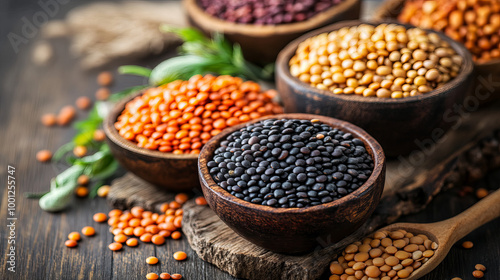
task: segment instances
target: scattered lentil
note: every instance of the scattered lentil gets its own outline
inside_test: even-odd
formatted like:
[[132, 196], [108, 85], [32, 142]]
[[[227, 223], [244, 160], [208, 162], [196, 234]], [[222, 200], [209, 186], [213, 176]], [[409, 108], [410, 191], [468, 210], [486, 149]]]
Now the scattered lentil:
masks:
[[96, 91], [95, 95], [96, 99], [102, 101], [108, 100], [111, 94], [110, 90], [107, 88], [100, 88]]
[[76, 115], [76, 111], [74, 107], [70, 105], [67, 105], [62, 108], [57, 116], [57, 123], [62, 126], [68, 125], [74, 118]]
[[73, 150], [73, 154], [77, 157], [79, 158], [84, 157], [87, 153], [87, 148], [84, 146], [75, 146]]
[[91, 236], [95, 235], [95, 229], [93, 227], [87, 226], [82, 229], [82, 233], [86, 236]]
[[195, 203], [198, 205], [207, 205], [207, 202], [205, 198], [203, 197], [198, 197], [195, 199]]
[[380, 98], [400, 98], [424, 94], [444, 84], [458, 75], [463, 59], [443, 40], [435, 33], [428, 33], [422, 29], [416, 28], [407, 29], [401, 25], [393, 24], [381, 24], [377, 26], [362, 24], [354, 27], [347, 27], [328, 33], [324, 33], [307, 39], [299, 44], [296, 54], [289, 61], [290, 73], [302, 81], [320, 89], [328, 90], [334, 94], [354, 94], [367, 97], [376, 96]]
[[81, 198], [88, 197], [86, 196], [90, 193], [89, 192], [88, 188], [83, 186], [80, 186], [75, 189], [75, 191], [76, 195]]
[[93, 135], [93, 139], [96, 141], [104, 141], [106, 138], [105, 134], [103, 130], [97, 129], [99, 130], [95, 130]]
[[478, 270], [474, 270], [476, 271], [473, 271], [472, 275], [476, 278], [483, 278], [484, 276], [484, 275], [483, 271]]
[[70, 240], [65, 241], [65, 246], [71, 248], [76, 247], [78, 245], [77, 241], [73, 240], [70, 239]]
[[121, 243], [114, 242], [114, 243], [109, 244], [108, 246], [110, 250], [115, 251], [121, 250], [123, 246]]
[[177, 280], [182, 279], [182, 275], [180, 274], [172, 274], [171, 277], [172, 279]]
[[171, 279], [171, 275], [168, 273], [161, 273], [159, 277], [161, 278], [159, 279]]
[[480, 264], [476, 264], [475, 267], [476, 270], [483, 271], [483, 272], [486, 271], [486, 267], [484, 265]]
[[87, 96], [82, 96], [77, 99], [75, 104], [77, 108], [82, 109], [80, 110], [85, 110], [89, 109], [92, 103], [90, 99], [91, 98], [85, 97]]
[[99, 74], [97, 77], [97, 82], [100, 86], [107, 87], [113, 84], [113, 75], [111, 72], [107, 71], [104, 71], [100, 73]]
[[[421, 235], [415, 236], [411, 233], [401, 230], [396, 230], [391, 232], [379, 231], [361, 241], [349, 245], [343, 250], [342, 255], [330, 264], [331, 279], [342, 279], [346, 280], [355, 279], [404, 279], [410, 277], [413, 271], [417, 269], [432, 256], [428, 252], [429, 257], [424, 257], [422, 249], [418, 246], [423, 243], [423, 239], [429, 240], [427, 236]], [[400, 240], [404, 241], [405, 245], [403, 250], [397, 248], [391, 245]], [[412, 253], [405, 251], [409, 246], [412, 251], [416, 245], [417, 250]], [[378, 240], [378, 242], [373, 243], [374, 240]], [[429, 251], [434, 252], [431, 248]], [[374, 244], [377, 246], [370, 246]]]
[[138, 240], [135, 238], [131, 238], [126, 241], [126, 245], [130, 247], [134, 247], [138, 245]]
[[159, 87], [146, 90], [144, 94], [127, 103], [125, 109], [118, 118], [115, 127], [123, 138], [131, 141], [140, 147], [152, 150], [177, 154], [189, 153], [198, 154], [203, 145], [212, 137], [228, 126], [236, 125], [263, 116], [281, 112], [282, 108], [271, 100], [277, 93], [273, 90], [262, 92], [258, 84], [250, 81], [243, 82], [240, 78], [225, 76], [195, 75], [187, 81], [178, 80]]
[[108, 220], [108, 216], [107, 218], [106, 214], [102, 213], [97, 213], [93, 215], [93, 220], [100, 223], [106, 222]]
[[40, 150], [36, 155], [36, 159], [41, 162], [47, 162], [51, 160], [52, 156], [52, 152], [48, 150]]
[[473, 247], [473, 242], [469, 241], [466, 241], [462, 243], [462, 247], [466, 249], [469, 249]]
[[153, 265], [158, 263], [159, 259], [153, 256], [152, 257], [148, 257], [146, 260], [146, 263], [149, 264]]
[[154, 279], [152, 280], [158, 279], [159, 275], [158, 277], [158, 274], [154, 273], [148, 273], [146, 276], [147, 279]]
[[479, 199], [481, 199], [485, 197], [489, 194], [489, 191], [487, 189], [483, 188], [478, 188], [480, 189], [477, 189], [476, 193], [476, 197]]
[[68, 239], [70, 240], [79, 241], [81, 238], [80, 234], [77, 232], [72, 232], [68, 235]]
[[179, 251], [173, 254], [174, 259], [178, 261], [182, 261], [187, 259], [187, 254], [185, 252]]
[[97, 195], [100, 197], [107, 197], [107, 194], [108, 196], [110, 190], [110, 186], [108, 185], [104, 185], [100, 187], [97, 191]]
[[41, 123], [45, 126], [49, 126], [47, 127], [54, 126], [57, 122], [57, 118], [55, 114], [48, 113], [50, 114], [46, 114], [42, 115], [41, 119]]
[[[221, 187], [236, 197], [252, 203], [274, 207], [289, 208], [314, 206], [336, 200], [358, 189], [370, 176], [374, 166], [372, 158], [366, 150], [363, 142], [351, 134], [331, 127], [318, 121], [287, 119], [269, 119], [255, 123], [250, 124], [231, 134], [221, 142], [219, 147], [215, 150], [213, 159], [208, 162], [207, 166], [212, 177]], [[317, 138], [318, 133], [324, 135], [322, 139]]]

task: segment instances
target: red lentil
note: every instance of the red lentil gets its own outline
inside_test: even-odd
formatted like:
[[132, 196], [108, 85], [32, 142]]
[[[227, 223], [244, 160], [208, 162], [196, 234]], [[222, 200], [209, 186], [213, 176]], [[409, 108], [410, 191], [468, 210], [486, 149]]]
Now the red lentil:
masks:
[[126, 245], [130, 247], [134, 247], [138, 245], [138, 240], [135, 238], [131, 238], [126, 241]]
[[48, 150], [42, 150], [36, 153], [36, 159], [41, 162], [47, 162], [51, 160], [52, 156], [52, 152]]
[[168, 273], [161, 273], [160, 275], [160, 279], [171, 279], [171, 275]]
[[186, 259], [187, 258], [187, 254], [185, 252], [179, 251], [173, 254], [174, 259], [178, 261], [182, 261]]
[[77, 232], [72, 232], [68, 235], [68, 239], [70, 240], [79, 241], [81, 238], [80, 234]]
[[177, 280], [182, 279], [182, 275], [180, 274], [172, 274], [171, 277], [171, 279]]
[[74, 240], [69, 240], [65, 241], [65, 246], [71, 248], [72, 248], [77, 246], [77, 242]]
[[82, 109], [80, 110], [85, 110], [89, 109], [92, 103], [90, 99], [91, 98], [85, 97], [87, 96], [82, 96], [77, 99], [75, 104], [77, 108]]
[[[239, 78], [228, 76], [215, 77], [210, 75], [203, 76], [197, 75], [186, 81], [178, 80], [156, 88], [149, 89], [142, 95], [129, 102], [115, 124], [116, 128], [121, 136], [144, 148], [177, 154], [190, 153], [199, 153], [203, 144], [226, 127], [234, 125], [262, 116], [282, 112], [281, 107], [271, 101], [275, 91], [261, 92], [259, 85], [253, 82], [244, 82]], [[241, 118], [242, 109], [251, 115], [247, 118]]]
[[158, 274], [154, 273], [148, 273], [146, 276], [147, 279], [151, 279], [153, 280], [158, 279], [159, 275], [158, 277]]
[[87, 226], [82, 229], [82, 233], [86, 236], [91, 236], [95, 235], [95, 229], [93, 227]]
[[153, 256], [152, 257], [148, 257], [146, 260], [146, 263], [149, 264], [153, 265], [158, 263], [159, 259]]
[[97, 213], [93, 215], [93, 220], [100, 223], [106, 222], [108, 218], [107, 218], [106, 214], [102, 213]]
[[115, 251], [121, 250], [123, 246], [121, 243], [110, 243], [112, 244], [108, 244], [110, 245], [108, 246], [110, 250]]
[[110, 86], [113, 82], [113, 75], [111, 72], [107, 71], [104, 71], [100, 73], [99, 74], [97, 77], [97, 83], [101, 86], [106, 87]]
[[50, 114], [46, 114], [42, 115], [41, 120], [41, 122], [43, 125], [48, 127], [53, 126], [57, 123], [57, 118], [55, 114], [49, 113]]
[[203, 197], [198, 197], [195, 199], [195, 203], [198, 205], [207, 205], [207, 202], [205, 198]]
[[75, 191], [75, 192], [77, 196], [82, 198], [87, 196], [89, 192], [88, 188], [87, 188], [83, 186], [79, 186]]

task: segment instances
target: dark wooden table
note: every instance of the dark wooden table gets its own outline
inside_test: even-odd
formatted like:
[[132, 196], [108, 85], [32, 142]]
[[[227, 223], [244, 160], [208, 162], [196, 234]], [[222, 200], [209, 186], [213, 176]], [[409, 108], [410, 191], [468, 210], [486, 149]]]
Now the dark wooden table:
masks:
[[[148, 272], [158, 272], [182, 273], [186, 279], [235, 279], [214, 266], [200, 260], [190, 248], [186, 240], [170, 240], [163, 246], [146, 245], [142, 244], [137, 248], [127, 248], [119, 252], [112, 252], [106, 246], [113, 241], [106, 224], [97, 224], [91, 219], [95, 212], [107, 212], [111, 209], [102, 198], [90, 199], [79, 199], [66, 211], [54, 214], [41, 211], [37, 201], [24, 198], [22, 193], [48, 190], [50, 178], [60, 172], [60, 167], [36, 162], [35, 155], [38, 150], [47, 149], [54, 151], [61, 145], [69, 141], [74, 133], [71, 128], [47, 128], [41, 125], [39, 119], [43, 113], [56, 112], [64, 105], [73, 104], [77, 97], [84, 95], [93, 98], [97, 85], [95, 81], [97, 72], [84, 72], [78, 68], [76, 60], [69, 55], [66, 41], [55, 41], [56, 55], [53, 63], [46, 67], [36, 67], [31, 61], [30, 52], [36, 38], [26, 38], [26, 43], [19, 44], [19, 52], [15, 52], [7, 36], [11, 32], [22, 35], [23, 18], [30, 20], [41, 8], [36, 1], [22, 0], [1, 0], [0, 5], [0, 78], [1, 82], [0, 105], [0, 222], [0, 279], [144, 279]], [[475, 263], [482, 263], [488, 268], [485, 279], [500, 279], [500, 218], [471, 233], [466, 239], [474, 242], [474, 248], [467, 250], [456, 245], [442, 264], [424, 279], [429, 280], [450, 279], [457, 276], [463, 279], [473, 279], [472, 273]], [[474, 196], [459, 197], [455, 189], [437, 196], [425, 211], [402, 219], [413, 222], [430, 222], [437, 221], [456, 215], [477, 201]], [[6, 226], [10, 222], [7, 210], [7, 179], [9, 165], [15, 167], [15, 241], [15, 273], [8, 272], [8, 237], [11, 232]], [[70, 231], [79, 231], [86, 225], [96, 226], [97, 236], [82, 240], [76, 249], [68, 249], [63, 245]], [[113, 89], [120, 89], [145, 82], [139, 78], [118, 76]], [[500, 181], [500, 171], [487, 176], [479, 185], [496, 190]], [[60, 6], [54, 18], [61, 18], [68, 10], [85, 2], [70, 1]], [[172, 253], [179, 250], [187, 251], [189, 258], [185, 263], [173, 261]], [[144, 260], [150, 256], [158, 256], [160, 264], [149, 267]], [[162, 58], [140, 63], [152, 66]], [[78, 119], [84, 118], [86, 113], [78, 111]]]

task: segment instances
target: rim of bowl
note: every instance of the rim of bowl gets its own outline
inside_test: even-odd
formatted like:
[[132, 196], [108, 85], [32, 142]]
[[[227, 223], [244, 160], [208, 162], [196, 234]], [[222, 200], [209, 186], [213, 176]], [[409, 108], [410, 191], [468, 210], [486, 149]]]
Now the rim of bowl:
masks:
[[[311, 114], [293, 113], [288, 114], [282, 114], [265, 116], [245, 123], [234, 126], [224, 130], [212, 138], [208, 142], [201, 151], [198, 163], [199, 176], [202, 181], [202, 187], [205, 186], [222, 199], [246, 208], [249, 208], [281, 214], [288, 213], [304, 213], [313, 212], [334, 206], [338, 206], [345, 202], [356, 199], [375, 187], [377, 179], [381, 176], [385, 176], [384, 172], [386, 159], [381, 145], [370, 135], [362, 129], [348, 122], [325, 116]], [[224, 139], [230, 134], [248, 125], [264, 120], [273, 118], [280, 119], [302, 119], [304, 120], [317, 119], [333, 128], [338, 128], [345, 132], [351, 133], [355, 137], [361, 139], [364, 143], [366, 148], [370, 150], [374, 165], [373, 171], [363, 185], [354, 191], [339, 199], [326, 203], [318, 205], [301, 208], [276, 208], [252, 203], [236, 197], [231, 194], [218, 185], [212, 178], [206, 165], [220, 143]], [[208, 147], [214, 145], [213, 151], [208, 151]], [[206, 161], [203, 167], [201, 161]], [[382, 181], [382, 190], [384, 183]]]
[[276, 64], [277, 70], [277, 76], [285, 80], [287, 84], [291, 85], [298, 90], [297, 93], [302, 95], [306, 92], [321, 96], [326, 96], [346, 101], [363, 102], [387, 104], [419, 102], [426, 99], [430, 99], [449, 92], [453, 89], [459, 87], [464, 80], [473, 73], [474, 65], [471, 54], [464, 46], [448, 37], [443, 33], [428, 29], [422, 29], [428, 33], [435, 33], [443, 40], [447, 42], [463, 60], [462, 66], [458, 75], [453, 79], [442, 86], [427, 93], [416, 96], [405, 97], [401, 98], [389, 98], [367, 97], [352, 94], [348, 95], [344, 94], [334, 94], [328, 90], [321, 90], [301, 81], [297, 78], [291, 75], [289, 68], [289, 61], [296, 51], [299, 44], [307, 39], [323, 33], [331, 32], [346, 27], [359, 26], [357, 25], [366, 24], [374, 26], [381, 24], [395, 24], [403, 26], [406, 28], [416, 28], [415, 26], [407, 24], [403, 24], [396, 21], [387, 20], [377, 21], [350, 20], [336, 23], [307, 33], [291, 42], [279, 53]]
[[123, 112], [127, 103], [140, 95], [144, 94], [147, 89], [144, 89], [137, 92], [122, 100], [115, 105], [106, 117], [103, 123], [103, 129], [108, 139], [117, 145], [122, 148], [130, 151], [134, 153], [156, 158], [167, 159], [173, 159], [194, 160], [198, 158], [199, 154], [183, 154], [177, 155], [177, 154], [161, 152], [157, 150], [149, 150], [145, 148], [138, 147], [135, 143], [125, 139], [120, 135], [114, 125], [116, 121], [118, 116]]
[[237, 23], [226, 21], [213, 16], [205, 12], [199, 5], [197, 0], [184, 0], [184, 4], [188, 13], [198, 20], [192, 19], [195, 21], [207, 21], [211, 29], [214, 29], [220, 32], [227, 33], [240, 33], [250, 35], [257, 37], [265, 37], [271, 35], [284, 34], [298, 32], [303, 32], [307, 30], [315, 29], [319, 25], [344, 12], [360, 1], [358, 0], [344, 0], [340, 3], [333, 6], [322, 12], [320, 12], [308, 19], [300, 22], [271, 25], [260, 25]]

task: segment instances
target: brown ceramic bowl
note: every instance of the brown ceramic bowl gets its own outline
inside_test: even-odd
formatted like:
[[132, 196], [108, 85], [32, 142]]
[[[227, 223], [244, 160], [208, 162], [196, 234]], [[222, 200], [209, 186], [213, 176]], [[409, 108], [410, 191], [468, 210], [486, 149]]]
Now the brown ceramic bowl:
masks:
[[[475, 63], [476, 70], [473, 89], [470, 93], [471, 103], [480, 103], [483, 105], [489, 105], [493, 101], [500, 99], [500, 84], [497, 82], [500, 81], [500, 59], [496, 59], [488, 62], [480, 63]], [[386, 19], [397, 20], [397, 18], [404, 6], [406, 0], [387, 0], [382, 3], [374, 14], [374, 18], [378, 20], [382, 20]]]
[[385, 179], [385, 157], [381, 147], [374, 139], [361, 129], [349, 123], [328, 117], [305, 114], [284, 114], [261, 118], [248, 123], [254, 123], [264, 119], [276, 118], [297, 119], [318, 119], [331, 126], [353, 134], [364, 142], [367, 150], [374, 160], [374, 170], [364, 185], [345, 197], [325, 204], [304, 208], [276, 208], [254, 204], [235, 197], [217, 185], [209, 173], [206, 163], [213, 158], [213, 153], [223, 140], [231, 133], [245, 126], [246, 124], [235, 126], [225, 130], [210, 140], [201, 151], [198, 164], [200, 181], [205, 198], [212, 209], [227, 225], [240, 235], [253, 243], [269, 250], [281, 253], [294, 254], [305, 253], [319, 246], [337, 242], [352, 233], [366, 221], [375, 209], [382, 193]]
[[120, 136], [114, 125], [118, 117], [124, 109], [127, 102], [144, 93], [142, 91], [118, 103], [112, 110], [104, 121], [103, 126], [110, 149], [114, 156], [124, 168], [146, 181], [157, 186], [169, 191], [180, 192], [187, 192], [199, 187], [199, 181], [197, 173], [197, 167], [198, 155], [191, 154], [179, 155], [141, 148]]
[[197, 0], [183, 0], [184, 4], [190, 24], [208, 34], [215, 32], [224, 33], [227, 39], [232, 42], [240, 44], [246, 59], [261, 64], [274, 62], [280, 50], [288, 43], [294, 39], [307, 32], [327, 25], [338, 21], [347, 20], [358, 19], [360, 15], [360, 0], [345, 0], [341, 3], [330, 8], [305, 21], [295, 23], [275, 25], [264, 25], [242, 24], [228, 22], [212, 16], [207, 13], [198, 5]]
[[289, 69], [289, 61], [296, 51], [298, 44], [311, 37], [345, 27], [356, 26], [363, 23], [375, 25], [373, 23], [358, 21], [346, 21], [313, 31], [295, 40], [280, 52], [276, 65], [276, 78], [277, 88], [284, 104], [285, 112], [298, 112], [324, 115], [344, 120], [359, 126], [364, 129], [380, 142], [387, 156], [394, 156], [406, 154], [418, 149], [428, 149], [430, 145], [436, 143], [457, 120], [455, 104], [461, 106], [471, 86], [474, 66], [472, 60], [471, 55], [463, 46], [440, 33], [428, 30], [426, 31], [436, 33], [452, 47], [464, 60], [462, 68], [458, 76], [443, 86], [428, 93], [419, 96], [396, 99], [388, 98], [366, 97], [355, 95], [336, 95], [327, 90], [321, 90], [302, 82], [297, 78], [291, 75]]

